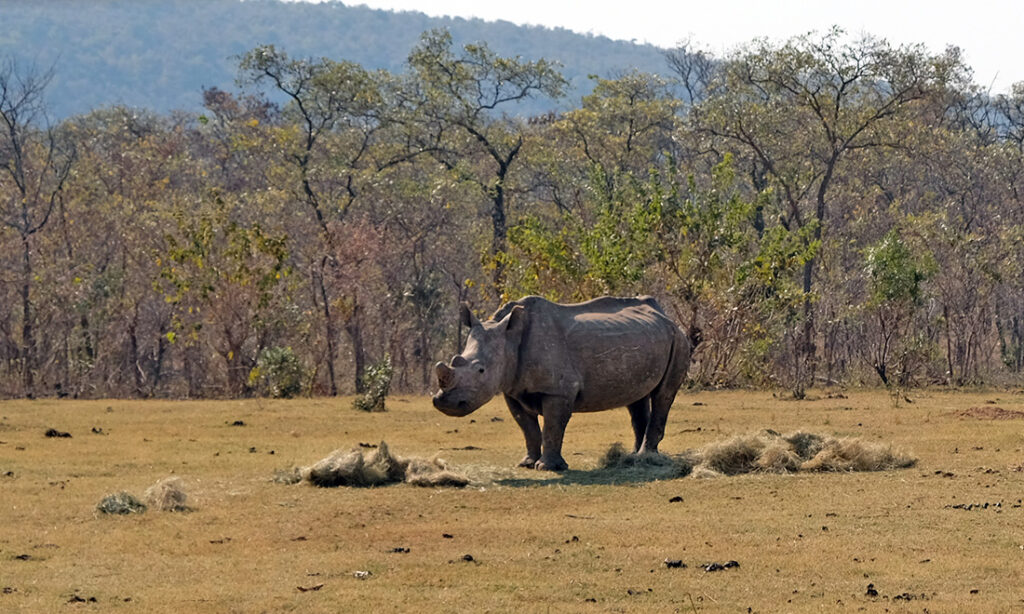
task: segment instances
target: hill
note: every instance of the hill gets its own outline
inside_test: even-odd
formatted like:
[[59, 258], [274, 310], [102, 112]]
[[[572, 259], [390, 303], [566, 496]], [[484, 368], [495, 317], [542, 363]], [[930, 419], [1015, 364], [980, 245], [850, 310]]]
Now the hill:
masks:
[[[294, 57], [327, 57], [354, 61], [368, 68], [401, 71], [407, 54], [424, 30], [447, 27], [458, 45], [484, 40], [496, 53], [559, 61], [571, 86], [560, 106], [573, 107], [590, 88], [589, 75], [609, 76], [632, 69], [668, 74], [661, 48], [557, 29], [460, 18], [432, 18], [421, 13], [384, 11], [334, 2], [318, 4], [286, 3], [275, 0], [223, 0], [148, 2], [133, 0], [9, 0], [0, 4], [0, 56], [44, 68], [54, 65], [55, 75], [47, 94], [52, 115], [59, 118], [114, 104], [145, 108], [164, 113], [176, 109], [193, 110], [200, 106], [202, 87], [233, 88], [238, 55], [260, 44], [274, 44]], [[527, 115], [550, 110], [550, 101], [534, 101], [520, 110]]]

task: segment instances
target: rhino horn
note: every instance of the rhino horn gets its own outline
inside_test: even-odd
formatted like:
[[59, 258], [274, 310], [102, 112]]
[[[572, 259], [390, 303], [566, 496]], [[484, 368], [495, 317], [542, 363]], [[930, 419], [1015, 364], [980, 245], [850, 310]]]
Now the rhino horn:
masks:
[[454, 385], [455, 373], [453, 369], [441, 362], [437, 362], [435, 366], [436, 373], [441, 390], [445, 390], [449, 389]]

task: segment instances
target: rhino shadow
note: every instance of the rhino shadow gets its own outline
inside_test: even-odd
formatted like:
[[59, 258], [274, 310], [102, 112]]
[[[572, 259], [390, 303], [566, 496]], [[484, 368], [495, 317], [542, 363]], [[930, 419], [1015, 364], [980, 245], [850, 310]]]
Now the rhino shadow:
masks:
[[557, 473], [529, 478], [509, 478], [497, 479], [493, 482], [497, 485], [512, 487], [527, 487], [557, 485], [604, 485], [637, 484], [663, 480], [673, 480], [688, 476], [694, 467], [692, 459], [685, 455], [673, 456], [639, 457], [635, 455], [626, 455], [611, 461], [611, 466], [604, 466], [589, 470], [567, 470]]

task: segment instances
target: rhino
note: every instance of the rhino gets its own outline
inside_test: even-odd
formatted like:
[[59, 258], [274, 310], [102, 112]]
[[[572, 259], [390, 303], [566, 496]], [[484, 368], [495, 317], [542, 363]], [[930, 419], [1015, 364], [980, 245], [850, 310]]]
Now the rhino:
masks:
[[[500, 392], [525, 437], [526, 454], [518, 466], [559, 472], [569, 468], [561, 453], [564, 433], [572, 413], [600, 411], [623, 406], [628, 408], [635, 438], [634, 453], [657, 453], [671, 405], [687, 374], [693, 343], [667, 315], [653, 297], [631, 298], [603, 297], [576, 304], [558, 304], [534, 295], [504, 304], [486, 321], [481, 323], [464, 303], [461, 307], [461, 321], [470, 331], [463, 351], [446, 364], [439, 361], [435, 367], [439, 389], [432, 399], [434, 407], [448, 416], [463, 417], [473, 412]], [[543, 430], [537, 418], [543, 417]]]

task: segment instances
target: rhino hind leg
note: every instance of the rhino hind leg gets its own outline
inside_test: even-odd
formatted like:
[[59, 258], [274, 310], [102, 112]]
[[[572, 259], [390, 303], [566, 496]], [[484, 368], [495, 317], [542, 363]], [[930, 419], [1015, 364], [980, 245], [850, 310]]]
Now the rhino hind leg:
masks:
[[536, 412], [530, 413], [516, 400], [506, 395], [505, 399], [510, 412], [524, 434], [527, 453], [517, 466], [529, 468], [534, 468], [541, 455], [542, 434]]
[[650, 420], [651, 410], [651, 405], [649, 396], [628, 405], [633, 430], [635, 437], [635, 441], [633, 451], [635, 453], [639, 451], [643, 443]]

